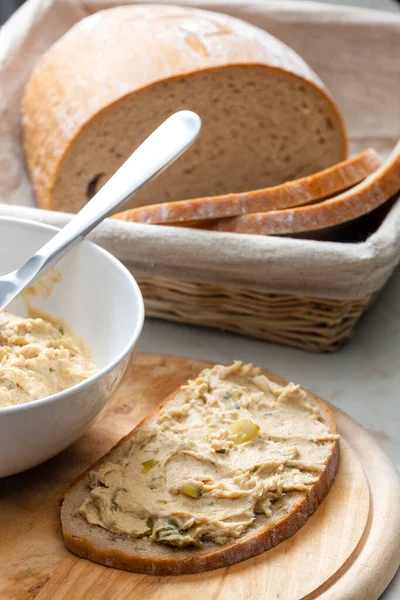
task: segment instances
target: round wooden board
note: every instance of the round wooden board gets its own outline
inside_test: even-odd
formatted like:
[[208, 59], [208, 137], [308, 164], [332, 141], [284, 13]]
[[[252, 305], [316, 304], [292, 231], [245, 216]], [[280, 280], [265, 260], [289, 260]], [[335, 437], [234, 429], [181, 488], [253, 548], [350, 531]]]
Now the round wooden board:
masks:
[[41, 466], [24, 473], [0, 481], [0, 551], [2, 558], [0, 569], [0, 597], [15, 600], [33, 599], [38, 600], [85, 600], [91, 598], [98, 600], [131, 600], [141, 598], [160, 600], [211, 598], [215, 600], [229, 600], [240, 598], [275, 600], [377, 600], [392, 578], [400, 562], [400, 480], [390, 461], [373, 439], [345, 414], [334, 409], [341, 440], [341, 457], [340, 466], [334, 486], [314, 515], [297, 534], [266, 553], [233, 566], [201, 574], [176, 577], [152, 577], [113, 570], [76, 557], [67, 551], [63, 544], [59, 523], [59, 497], [65, 487], [131, 429], [173, 389], [206, 366], [204, 362], [176, 357], [153, 355], [137, 355], [121, 386], [99, 418], [83, 438], [63, 453]]

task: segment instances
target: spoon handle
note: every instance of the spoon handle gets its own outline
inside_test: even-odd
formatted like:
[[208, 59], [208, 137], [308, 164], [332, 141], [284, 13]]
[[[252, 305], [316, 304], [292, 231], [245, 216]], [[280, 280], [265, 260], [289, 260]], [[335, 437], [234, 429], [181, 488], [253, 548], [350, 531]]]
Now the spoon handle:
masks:
[[185, 151], [196, 138], [200, 131], [201, 125], [200, 117], [193, 112], [184, 110], [174, 114], [165, 121], [141, 144], [118, 170], [72, 220], [39, 250], [35, 254], [29, 261], [31, 266], [35, 265], [37, 270], [30, 284], [47, 271], [75, 244], [83, 238], [102, 221], [118, 209], [122, 204]]

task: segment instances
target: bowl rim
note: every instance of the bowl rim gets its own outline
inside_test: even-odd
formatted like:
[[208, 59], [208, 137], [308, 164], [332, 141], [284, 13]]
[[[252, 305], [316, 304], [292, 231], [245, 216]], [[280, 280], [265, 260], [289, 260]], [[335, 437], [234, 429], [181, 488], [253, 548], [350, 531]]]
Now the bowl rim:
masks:
[[[139, 306], [138, 317], [135, 321], [133, 331], [128, 342], [123, 349], [113, 360], [96, 374], [65, 390], [41, 399], [35, 400], [21, 404], [0, 408], [0, 418], [4, 415], [27, 411], [60, 401], [73, 393], [78, 392], [100, 380], [111, 371], [127, 357], [133, 350], [140, 336], [143, 327], [145, 315], [143, 296], [135, 279], [128, 269], [122, 263], [122, 262], [109, 252], [90, 240], [85, 239], [80, 242], [80, 244], [91, 246], [102, 256], [107, 258], [111, 263], [112, 267], [119, 271], [130, 283], [135, 296], [137, 297]], [[31, 228], [41, 230], [57, 233], [61, 228], [39, 222], [18, 218], [0, 216], [0, 224], [9, 222], [16, 223], [27, 229]]]

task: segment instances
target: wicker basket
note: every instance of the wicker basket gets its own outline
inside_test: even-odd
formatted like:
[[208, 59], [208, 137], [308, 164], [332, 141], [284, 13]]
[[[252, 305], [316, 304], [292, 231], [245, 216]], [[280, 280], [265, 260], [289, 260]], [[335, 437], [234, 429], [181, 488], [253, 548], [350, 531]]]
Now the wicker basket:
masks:
[[291, 295], [267, 294], [247, 289], [237, 289], [204, 284], [198, 284], [158, 277], [136, 277], [144, 297], [147, 316], [178, 322], [211, 327], [288, 345], [314, 352], [333, 352], [352, 334], [355, 325], [374, 299], [374, 293], [360, 300], [346, 301], [323, 299]]

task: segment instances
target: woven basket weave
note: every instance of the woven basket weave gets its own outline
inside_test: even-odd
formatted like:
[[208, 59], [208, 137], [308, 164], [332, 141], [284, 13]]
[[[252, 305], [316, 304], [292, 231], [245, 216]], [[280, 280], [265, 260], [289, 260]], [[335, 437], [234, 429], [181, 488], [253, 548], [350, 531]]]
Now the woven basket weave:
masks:
[[140, 276], [137, 280], [144, 298], [147, 316], [172, 321], [212, 327], [316, 352], [333, 352], [352, 334], [355, 325], [374, 299], [374, 293], [360, 300], [348, 301], [333, 300], [291, 295], [268, 294], [248, 289], [240, 289], [192, 283], [158, 277]]

